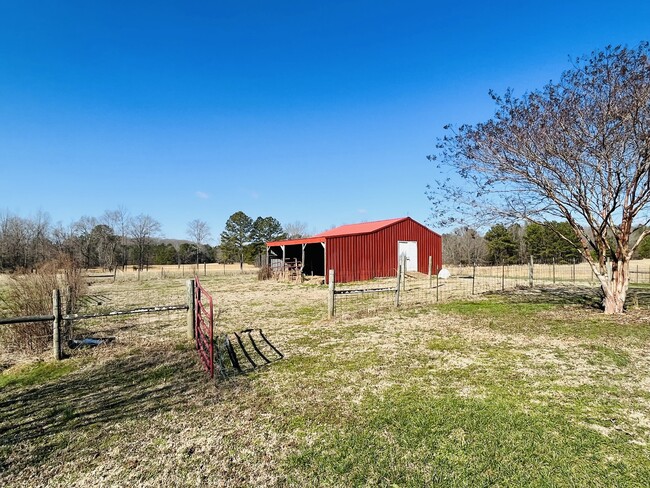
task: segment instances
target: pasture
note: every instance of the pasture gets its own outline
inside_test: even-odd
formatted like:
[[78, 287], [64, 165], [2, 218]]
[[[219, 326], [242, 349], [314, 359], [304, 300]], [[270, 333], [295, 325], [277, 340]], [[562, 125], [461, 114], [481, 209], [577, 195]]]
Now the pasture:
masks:
[[[460, 300], [382, 309], [381, 313], [349, 314], [328, 322], [326, 286], [259, 280], [252, 274], [209, 274], [200, 280], [213, 294], [219, 313], [216, 327], [221, 332], [259, 326], [287, 357], [250, 374], [211, 382], [200, 367], [193, 343], [186, 338], [184, 313], [123, 317], [84, 322], [80, 332], [115, 336], [113, 343], [79, 352], [59, 363], [3, 353], [0, 380], [0, 485], [8, 486], [452, 486], [647, 486], [650, 470], [650, 312], [635, 308], [623, 317], [603, 316], [582, 296], [561, 288], [559, 292], [491, 294]], [[154, 279], [93, 283], [88, 292], [114, 308], [184, 302], [184, 278]]]

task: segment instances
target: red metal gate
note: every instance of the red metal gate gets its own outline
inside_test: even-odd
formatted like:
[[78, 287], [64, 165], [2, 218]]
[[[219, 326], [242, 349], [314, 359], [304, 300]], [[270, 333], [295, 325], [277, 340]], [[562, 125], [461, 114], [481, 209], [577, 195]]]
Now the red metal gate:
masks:
[[211, 296], [207, 291], [200, 283], [198, 276], [195, 276], [194, 301], [195, 318], [194, 322], [195, 332], [196, 347], [204, 367], [212, 379], [214, 375], [213, 334], [213, 300]]

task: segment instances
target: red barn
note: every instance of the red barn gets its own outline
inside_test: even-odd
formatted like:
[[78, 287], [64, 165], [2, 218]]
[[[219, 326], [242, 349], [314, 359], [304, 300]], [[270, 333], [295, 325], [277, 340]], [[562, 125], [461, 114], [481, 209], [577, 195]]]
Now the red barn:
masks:
[[408, 217], [341, 226], [308, 238], [271, 242], [266, 243], [272, 261], [276, 260], [283, 262], [299, 261], [303, 273], [327, 277], [326, 270], [335, 269], [336, 282], [362, 281], [377, 277], [395, 276], [397, 268], [399, 256], [403, 254], [407, 255], [407, 271], [428, 272], [429, 255], [432, 257], [432, 272], [437, 273], [442, 266], [442, 240], [440, 235]]

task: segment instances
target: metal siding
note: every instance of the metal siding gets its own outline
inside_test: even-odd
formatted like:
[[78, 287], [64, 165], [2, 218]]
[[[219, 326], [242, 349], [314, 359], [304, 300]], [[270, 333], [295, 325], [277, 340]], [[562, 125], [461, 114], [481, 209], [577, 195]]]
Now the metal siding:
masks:
[[411, 219], [407, 219], [393, 225], [368, 234], [331, 237], [327, 238], [327, 268], [335, 270], [337, 282], [361, 281], [383, 276], [395, 276], [397, 266], [397, 244], [399, 240], [418, 242], [418, 271], [422, 273], [428, 273], [428, 257], [433, 256], [433, 272], [436, 273], [442, 266], [442, 245], [441, 236]]

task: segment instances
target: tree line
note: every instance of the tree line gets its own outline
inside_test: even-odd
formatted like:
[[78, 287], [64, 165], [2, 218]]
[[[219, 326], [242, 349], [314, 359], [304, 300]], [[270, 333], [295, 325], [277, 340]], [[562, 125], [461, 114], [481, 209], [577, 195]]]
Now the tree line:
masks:
[[[516, 224], [506, 225], [501, 223], [494, 225], [483, 234], [470, 226], [462, 226], [449, 233], [443, 235], [443, 262], [447, 264], [463, 265], [478, 264], [494, 265], [505, 264], [522, 264], [528, 262], [532, 256], [535, 262], [565, 264], [584, 261], [578, 237], [572, 231], [569, 223], [553, 221], [545, 225], [534, 223], [526, 225]], [[650, 258], [650, 239], [645, 238], [635, 252], [634, 258], [639, 259]], [[645, 229], [637, 229], [638, 234]]]
[[235, 212], [226, 223], [226, 228], [221, 234], [221, 244], [213, 246], [208, 243], [212, 236], [209, 223], [197, 219], [188, 223], [186, 233], [187, 241], [165, 240], [161, 234], [161, 224], [153, 217], [145, 214], [131, 215], [126, 209], [106, 210], [100, 217], [84, 216], [67, 226], [60, 223], [53, 224], [48, 214], [40, 212], [33, 217], [27, 218], [6, 212], [0, 215], [0, 271], [29, 271], [51, 261], [66, 258], [83, 268], [102, 268], [108, 270], [129, 266], [135, 266], [141, 269], [149, 265], [193, 264], [219, 262], [253, 263], [265, 247], [265, 242], [289, 237], [294, 238], [306, 236], [307, 225], [297, 221], [283, 226], [274, 217], [259, 217], [253, 220], [242, 212]]

